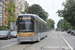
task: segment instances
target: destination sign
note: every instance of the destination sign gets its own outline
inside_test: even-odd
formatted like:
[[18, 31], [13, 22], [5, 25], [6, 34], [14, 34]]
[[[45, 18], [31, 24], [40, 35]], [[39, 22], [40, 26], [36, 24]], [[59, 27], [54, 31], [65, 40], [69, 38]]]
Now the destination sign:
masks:
[[24, 19], [32, 19], [29, 17], [23, 17], [25, 18], [21, 18]]
[[[26, 20], [27, 19], [32, 19], [29, 17], [23, 17], [22, 19]], [[21, 21], [21, 18], [20, 19]]]

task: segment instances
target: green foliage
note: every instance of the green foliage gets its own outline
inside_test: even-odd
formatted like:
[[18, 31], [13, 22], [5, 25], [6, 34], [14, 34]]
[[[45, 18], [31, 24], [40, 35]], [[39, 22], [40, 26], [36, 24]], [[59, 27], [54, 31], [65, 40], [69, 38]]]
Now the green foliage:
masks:
[[64, 10], [59, 10], [55, 13], [58, 13], [58, 16], [62, 17], [62, 11]]
[[3, 26], [3, 29], [2, 28], [2, 26], [0, 26], [0, 30], [6, 30], [7, 30], [7, 27], [5, 26]]
[[55, 24], [54, 20], [50, 19], [47, 19], [47, 24], [50, 29], [54, 29], [54, 24]]
[[57, 25], [58, 28], [66, 30], [71, 29], [72, 29], [72, 27], [70, 23], [63, 19], [60, 19]]
[[57, 25], [57, 27], [63, 29], [64, 27], [64, 20], [62, 19], [60, 20], [59, 21]]
[[71, 23], [72, 26], [75, 26], [75, 22], [74, 24], [75, 20], [75, 0], [65, 0], [67, 1], [63, 3], [64, 9], [62, 10], [58, 10], [57, 12], [60, 17], [64, 17], [64, 19], [68, 21], [70, 23]]
[[29, 9], [26, 8], [23, 13], [22, 11], [21, 13], [23, 14], [27, 13], [28, 14]]
[[7, 25], [9, 26], [6, 27], [10, 28], [10, 24], [11, 22], [15, 22], [16, 20], [16, 18], [14, 14], [15, 12], [16, 7], [17, 8], [13, 2], [13, 0], [10, 1], [10, 2], [6, 4], [5, 11], [6, 12], [8, 12], [8, 14], [6, 14], [7, 19], [8, 21]]
[[44, 11], [44, 10], [41, 6], [37, 4], [33, 4], [33, 5], [26, 9], [25, 10], [25, 11], [21, 13], [25, 14], [25, 12], [31, 14], [36, 14], [42, 18], [42, 19], [46, 20], [48, 16], [48, 13]]

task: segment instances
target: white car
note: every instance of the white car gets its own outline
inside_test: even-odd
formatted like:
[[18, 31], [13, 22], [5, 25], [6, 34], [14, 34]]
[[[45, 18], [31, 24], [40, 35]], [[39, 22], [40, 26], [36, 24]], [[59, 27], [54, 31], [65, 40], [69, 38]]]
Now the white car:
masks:
[[17, 31], [12, 31], [10, 34], [12, 38], [16, 38], [17, 36]]

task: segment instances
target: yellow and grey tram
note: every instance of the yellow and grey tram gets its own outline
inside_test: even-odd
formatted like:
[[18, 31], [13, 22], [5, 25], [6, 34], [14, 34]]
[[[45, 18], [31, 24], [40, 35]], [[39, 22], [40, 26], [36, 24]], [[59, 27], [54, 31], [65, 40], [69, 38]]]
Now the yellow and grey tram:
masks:
[[40, 39], [46, 37], [47, 35], [46, 31], [47, 33], [47, 25], [46, 21], [45, 21], [38, 16], [34, 14], [20, 14], [17, 19], [16, 26], [17, 24], [17, 40], [20, 42], [33, 41], [40, 41]]

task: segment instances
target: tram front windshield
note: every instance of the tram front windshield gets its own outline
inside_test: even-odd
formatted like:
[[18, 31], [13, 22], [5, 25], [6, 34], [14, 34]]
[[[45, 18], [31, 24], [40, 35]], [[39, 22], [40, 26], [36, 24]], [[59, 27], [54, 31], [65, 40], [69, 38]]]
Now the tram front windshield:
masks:
[[19, 22], [19, 24], [18, 31], [21, 32], [34, 32], [34, 22], [33, 22], [30, 20], [27, 20]]

